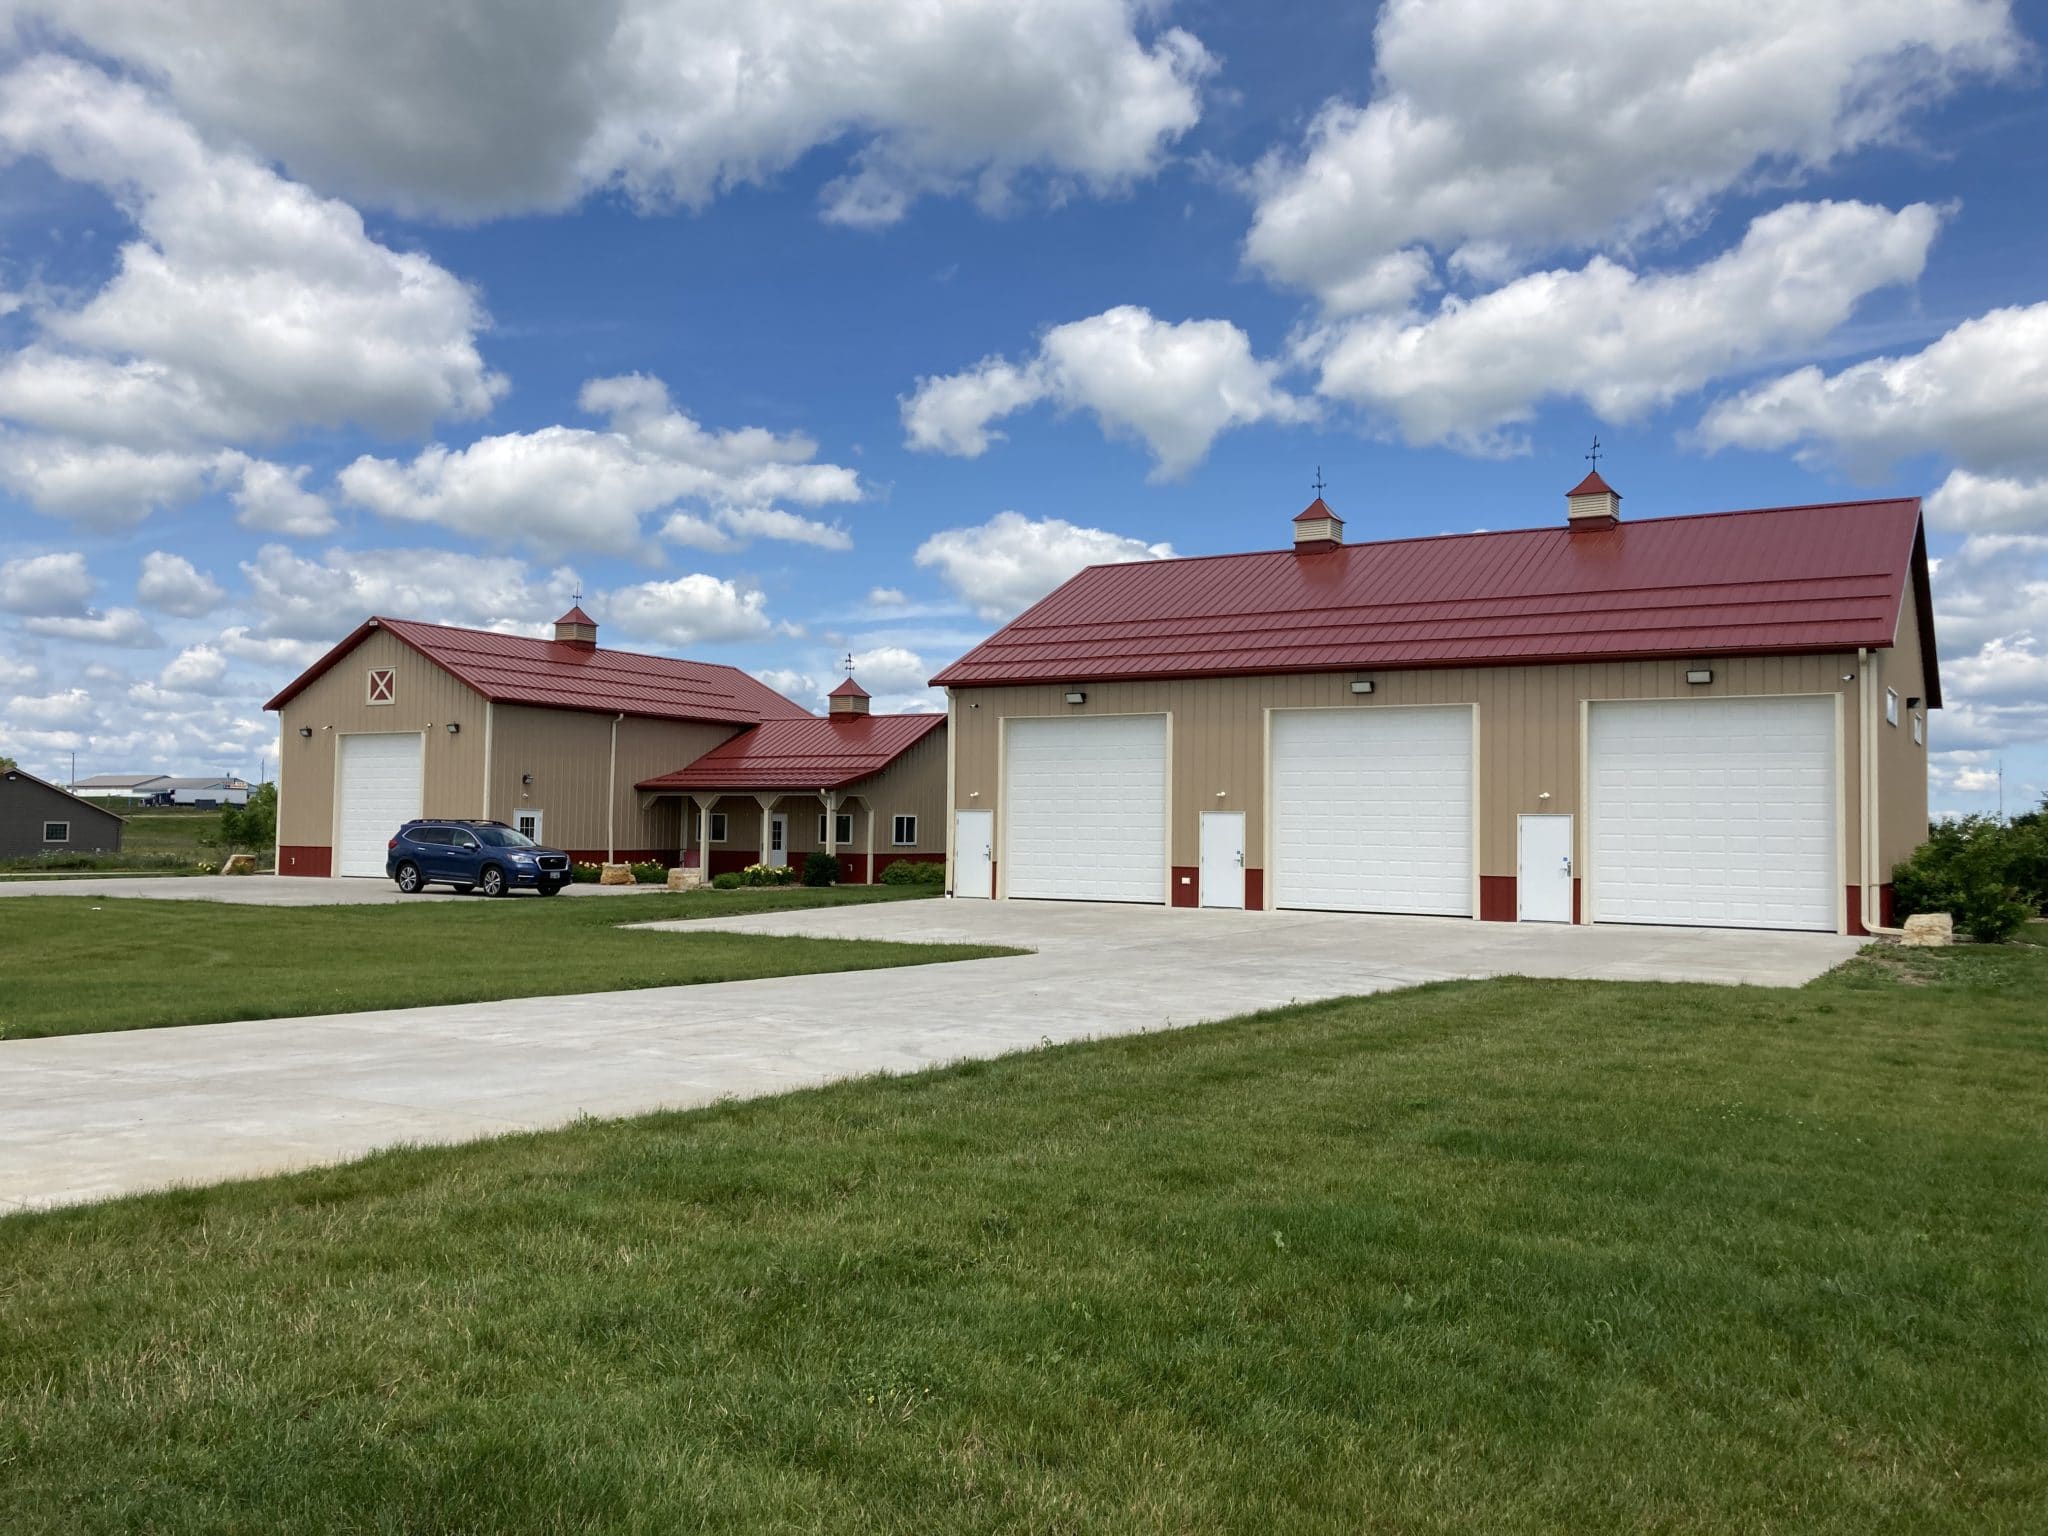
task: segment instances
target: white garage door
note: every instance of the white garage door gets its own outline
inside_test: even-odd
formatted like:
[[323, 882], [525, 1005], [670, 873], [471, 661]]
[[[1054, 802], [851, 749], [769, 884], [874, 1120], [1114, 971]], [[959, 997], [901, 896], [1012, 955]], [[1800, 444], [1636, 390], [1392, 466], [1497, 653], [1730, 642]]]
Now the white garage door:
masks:
[[418, 733], [348, 735], [341, 737], [337, 778], [339, 841], [337, 869], [342, 876], [384, 876], [388, 841], [404, 822], [421, 816], [422, 737]]
[[1167, 724], [1162, 715], [1060, 719], [1012, 719], [1006, 722], [1005, 834], [999, 851], [1000, 879], [1010, 897], [1162, 903], [1166, 887]]
[[1473, 911], [1473, 710], [1461, 706], [1276, 712], [1272, 717], [1271, 766], [1274, 900], [1278, 907], [1471, 916]]
[[1836, 849], [1834, 705], [1828, 697], [1599, 702], [1590, 707], [1589, 769], [1593, 915], [1596, 921], [1735, 927], [1835, 930], [1839, 898]]

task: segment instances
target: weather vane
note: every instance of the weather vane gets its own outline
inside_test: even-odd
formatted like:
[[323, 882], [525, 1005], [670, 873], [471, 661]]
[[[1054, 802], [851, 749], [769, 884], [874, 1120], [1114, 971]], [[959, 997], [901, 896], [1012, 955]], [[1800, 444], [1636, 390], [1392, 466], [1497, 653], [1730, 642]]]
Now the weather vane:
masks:
[[850, 652], [845, 656], [844, 666], [849, 678], [853, 675], [855, 669], [854, 658]]
[[1318, 499], [1322, 498], [1325, 487], [1325, 482], [1319, 464], [1316, 471], [1316, 476], [1313, 486]]
[[1600, 441], [1596, 433], [1592, 441], [1591, 449], [1585, 457], [1591, 462], [1595, 471], [1597, 471], [1597, 462], [1601, 454]]

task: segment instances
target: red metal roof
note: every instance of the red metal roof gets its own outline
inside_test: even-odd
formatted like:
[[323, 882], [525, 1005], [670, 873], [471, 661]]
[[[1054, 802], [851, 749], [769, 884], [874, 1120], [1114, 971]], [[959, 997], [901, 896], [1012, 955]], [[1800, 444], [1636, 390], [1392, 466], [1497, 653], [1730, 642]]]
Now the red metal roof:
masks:
[[573, 607], [556, 621], [557, 625], [573, 624], [596, 628], [596, 621], [582, 610], [580, 604]]
[[869, 698], [870, 694], [850, 676], [830, 692], [829, 697]]
[[1387, 668], [1544, 663], [1732, 653], [1791, 653], [1891, 646], [1908, 579], [1920, 589], [1930, 705], [1939, 705], [1918, 499], [1909, 498], [1641, 520], [1598, 531], [1564, 526], [1355, 544], [1306, 561], [1288, 550], [1087, 568], [934, 678], [934, 685], [957, 687]]
[[724, 742], [683, 768], [638, 784], [644, 790], [726, 789], [833, 789], [875, 775], [947, 721], [942, 713], [909, 715], [845, 716], [830, 719], [768, 720]]
[[1568, 498], [1600, 494], [1609, 494], [1614, 496], [1617, 500], [1621, 499], [1620, 493], [1607, 484], [1596, 469], [1589, 472], [1580, 483], [1567, 493]]
[[279, 709], [348, 654], [370, 634], [381, 628], [492, 701], [663, 719], [750, 725], [764, 719], [816, 719], [807, 710], [732, 666], [374, 616], [266, 704], [266, 709]]
[[1298, 523], [1325, 519], [1342, 521], [1319, 495], [1314, 501], [1292, 520]]

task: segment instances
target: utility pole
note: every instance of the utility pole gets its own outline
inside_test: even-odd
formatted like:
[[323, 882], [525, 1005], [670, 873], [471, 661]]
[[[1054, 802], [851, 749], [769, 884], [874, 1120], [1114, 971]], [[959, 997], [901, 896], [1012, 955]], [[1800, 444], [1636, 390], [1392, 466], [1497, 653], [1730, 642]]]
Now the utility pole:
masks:
[[70, 755], [70, 773], [67, 788], [75, 793], [77, 783], [76, 772], [76, 750], [71, 750]]

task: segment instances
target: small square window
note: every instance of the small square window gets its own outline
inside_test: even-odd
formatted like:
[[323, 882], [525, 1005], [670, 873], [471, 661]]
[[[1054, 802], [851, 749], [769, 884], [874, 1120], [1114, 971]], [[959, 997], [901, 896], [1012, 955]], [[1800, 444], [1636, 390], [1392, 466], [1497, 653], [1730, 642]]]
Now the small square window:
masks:
[[1886, 689], [1885, 717], [1888, 724], [1895, 727], [1899, 722], [1899, 696], [1894, 690]]
[[897, 846], [914, 846], [917, 841], [917, 820], [916, 816], [898, 815], [893, 818], [892, 833], [892, 845]]
[[714, 812], [709, 815], [708, 841], [721, 843], [727, 840], [727, 814]]
[[[836, 817], [835, 835], [832, 840], [838, 845], [844, 846], [852, 842], [852, 825], [853, 819], [851, 813], [839, 813]], [[821, 845], [826, 841], [826, 816], [821, 812], [818, 824], [818, 840]]]
[[59, 843], [68, 842], [70, 825], [67, 821], [45, 822], [43, 829], [43, 842], [48, 843]]
[[395, 703], [395, 670], [387, 668], [370, 669], [367, 675], [366, 702], [371, 705], [389, 705]]
[[1912, 718], [1912, 729], [1913, 739], [1916, 745], [1924, 745], [1924, 716], [1916, 712]]

